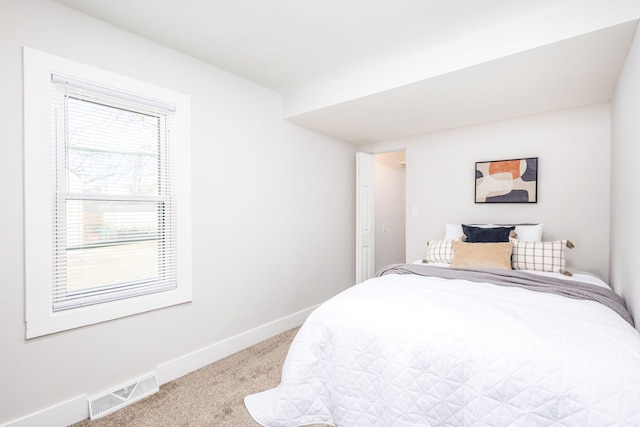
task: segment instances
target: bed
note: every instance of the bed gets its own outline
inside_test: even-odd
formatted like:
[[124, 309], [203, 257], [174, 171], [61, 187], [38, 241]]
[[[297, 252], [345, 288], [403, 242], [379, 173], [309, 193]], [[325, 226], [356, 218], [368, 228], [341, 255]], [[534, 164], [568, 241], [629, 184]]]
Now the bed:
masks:
[[[535, 269], [456, 266], [451, 262], [434, 262], [387, 266], [377, 277], [351, 287], [321, 305], [308, 318], [293, 341], [283, 367], [280, 386], [245, 398], [245, 405], [254, 419], [263, 426], [298, 426], [319, 423], [342, 427], [367, 426], [403, 427], [414, 426], [640, 426], [640, 336], [622, 301], [600, 278], [586, 272], [566, 272], [564, 261], [553, 266]], [[452, 261], [450, 251], [444, 260]]]

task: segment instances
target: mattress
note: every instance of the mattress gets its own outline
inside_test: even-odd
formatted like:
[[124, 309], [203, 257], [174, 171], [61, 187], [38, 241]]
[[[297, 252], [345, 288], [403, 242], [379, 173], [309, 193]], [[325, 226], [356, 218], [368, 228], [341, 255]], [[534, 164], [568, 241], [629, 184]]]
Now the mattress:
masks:
[[[254, 419], [263, 426], [296, 426], [318, 423], [340, 426], [379, 426], [394, 427], [423, 426], [569, 426], [640, 425], [640, 334], [616, 312], [598, 302], [575, 299], [514, 287], [414, 275], [391, 274], [369, 280], [348, 289], [323, 304], [310, 315], [293, 341], [283, 367], [281, 384], [277, 387], [245, 398], [245, 405]], [[572, 280], [608, 286], [592, 275], [575, 274]]]

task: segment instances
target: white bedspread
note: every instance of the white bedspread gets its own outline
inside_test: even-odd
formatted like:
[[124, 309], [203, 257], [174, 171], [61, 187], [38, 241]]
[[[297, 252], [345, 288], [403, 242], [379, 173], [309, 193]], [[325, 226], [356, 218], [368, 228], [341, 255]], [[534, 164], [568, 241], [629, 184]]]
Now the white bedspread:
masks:
[[[367, 281], [345, 291], [323, 304], [311, 314], [295, 338], [283, 367], [282, 382], [277, 388], [246, 397], [245, 403], [253, 418], [263, 426], [297, 426], [314, 423], [324, 423], [341, 427], [372, 426], [398, 427], [415, 426], [640, 426], [640, 334], [612, 310], [595, 302], [577, 300], [515, 288], [506, 288], [489, 284], [407, 275], [392, 274]], [[593, 282], [593, 277], [576, 275], [571, 279]]]

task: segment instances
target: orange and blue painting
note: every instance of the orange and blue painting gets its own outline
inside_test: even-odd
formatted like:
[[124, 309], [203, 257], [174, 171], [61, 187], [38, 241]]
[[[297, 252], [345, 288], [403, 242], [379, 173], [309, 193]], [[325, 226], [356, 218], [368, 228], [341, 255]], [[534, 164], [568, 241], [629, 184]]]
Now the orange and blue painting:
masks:
[[538, 157], [533, 158], [480, 162], [476, 162], [476, 174], [475, 203], [537, 203], [537, 181]]

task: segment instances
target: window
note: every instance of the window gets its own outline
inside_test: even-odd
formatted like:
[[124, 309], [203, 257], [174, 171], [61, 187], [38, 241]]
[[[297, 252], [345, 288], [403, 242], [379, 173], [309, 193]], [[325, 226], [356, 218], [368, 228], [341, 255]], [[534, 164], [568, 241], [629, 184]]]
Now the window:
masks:
[[24, 48], [25, 116], [25, 185], [27, 332], [28, 338], [185, 302], [191, 300], [190, 220], [189, 167], [189, 97], [180, 94], [30, 49]]

